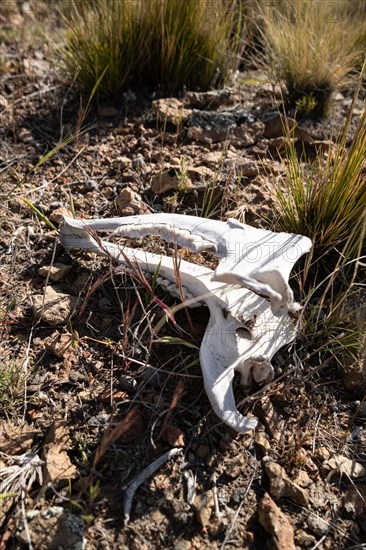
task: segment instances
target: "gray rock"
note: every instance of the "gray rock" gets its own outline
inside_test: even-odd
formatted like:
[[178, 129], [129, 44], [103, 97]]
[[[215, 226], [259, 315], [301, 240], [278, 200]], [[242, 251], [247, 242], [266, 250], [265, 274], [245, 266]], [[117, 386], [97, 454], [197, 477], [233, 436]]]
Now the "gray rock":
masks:
[[313, 514], [310, 514], [307, 520], [307, 525], [308, 523], [309, 528], [316, 536], [320, 537], [325, 535], [329, 530], [329, 523], [320, 517]]
[[251, 126], [255, 121], [253, 115], [249, 112], [241, 109], [236, 111], [221, 111], [223, 112], [193, 110], [190, 119], [190, 127], [188, 130], [188, 137], [195, 140], [203, 142], [211, 141], [214, 142], [224, 141], [233, 131], [247, 132], [248, 126]]
[[72, 266], [59, 263], [54, 263], [53, 265], [43, 266], [38, 269], [38, 274], [44, 277], [48, 277], [52, 280], [56, 282], [61, 280], [66, 277], [70, 270]]
[[145, 161], [144, 157], [140, 154], [133, 158], [132, 161], [132, 168], [135, 170], [141, 170], [141, 168], [145, 165]]
[[42, 512], [34, 510], [27, 512], [27, 526], [29, 530], [29, 536], [22, 521], [16, 534], [18, 541], [28, 547], [29, 537], [32, 542], [33, 548], [37, 548], [37, 550], [84, 550], [86, 543], [84, 535], [84, 522], [81, 517], [71, 513], [63, 508], [58, 506], [53, 506]]
[[73, 313], [77, 303], [77, 298], [73, 296], [56, 291], [53, 287], [47, 286], [44, 290], [44, 294], [36, 295], [32, 297], [33, 306], [33, 310], [35, 317], [52, 326], [63, 324], [69, 320]]

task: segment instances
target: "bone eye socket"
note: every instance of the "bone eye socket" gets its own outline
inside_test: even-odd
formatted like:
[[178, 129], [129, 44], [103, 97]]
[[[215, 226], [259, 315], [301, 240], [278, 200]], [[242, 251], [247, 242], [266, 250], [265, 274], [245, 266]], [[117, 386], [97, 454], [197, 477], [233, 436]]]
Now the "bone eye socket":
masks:
[[248, 329], [244, 327], [238, 327], [236, 330], [236, 334], [243, 339], [251, 340], [252, 339], [252, 335], [249, 329]]

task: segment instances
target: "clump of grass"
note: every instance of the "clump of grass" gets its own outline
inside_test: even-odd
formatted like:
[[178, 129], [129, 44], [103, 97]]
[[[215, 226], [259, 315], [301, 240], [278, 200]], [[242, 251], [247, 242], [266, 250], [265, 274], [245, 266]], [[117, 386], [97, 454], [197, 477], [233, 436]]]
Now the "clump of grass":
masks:
[[99, 87], [99, 95], [106, 95], [116, 94], [122, 89], [133, 79], [136, 68], [143, 58], [145, 46], [139, 33], [138, 23], [142, 6], [141, 1], [131, 2], [118, 0], [111, 2], [107, 0], [98, 0], [92, 3], [82, 1], [75, 4], [65, 15], [67, 29], [66, 46], [60, 53], [70, 75], [77, 74], [77, 79], [89, 94], [100, 77], [105, 72], [103, 79]]
[[[284, 161], [287, 167], [284, 177], [275, 188], [275, 212], [274, 229], [305, 235], [313, 240], [313, 252], [307, 256], [304, 269], [299, 277], [299, 289], [302, 293], [305, 307], [299, 318], [299, 324], [302, 328], [304, 346], [309, 352], [309, 358], [316, 358], [323, 366], [334, 360], [339, 364], [354, 365], [364, 346], [365, 332], [365, 322], [357, 317], [359, 281], [365, 265], [366, 242], [365, 237], [366, 205], [366, 110], [361, 116], [350, 145], [348, 132], [352, 115], [352, 109], [334, 149], [326, 156], [319, 154], [314, 161], [309, 161], [304, 153], [299, 157], [296, 152], [294, 140], [288, 139], [287, 157]], [[287, 125], [287, 135], [290, 139], [290, 132]]]
[[290, 145], [287, 151], [287, 169], [284, 178], [275, 189], [276, 204], [275, 209], [275, 227], [279, 230], [305, 235], [312, 239], [314, 246], [313, 255], [331, 268], [336, 267], [334, 262], [329, 263], [331, 257], [336, 258], [336, 264], [341, 257], [342, 265], [363, 253], [365, 232], [366, 206], [366, 172], [365, 168], [366, 148], [366, 112], [363, 111], [350, 147], [346, 147], [347, 139], [347, 130], [345, 129], [339, 140], [334, 152], [325, 157], [319, 154], [313, 162], [307, 162], [305, 154], [300, 160], [297, 156], [293, 140], [289, 140]]
[[7, 417], [17, 409], [22, 396], [24, 379], [24, 374], [19, 366], [10, 361], [8, 362], [4, 362], [0, 364], [0, 417]]
[[[357, 20], [349, 8], [350, 0], [340, 0], [331, 3], [312, 0], [294, 0], [290, 2], [283, 0], [269, 3], [263, 2], [261, 11], [263, 22], [262, 36], [265, 46], [264, 63], [267, 69], [272, 72], [277, 80], [284, 83], [289, 108], [295, 111], [298, 106], [301, 116], [321, 117], [327, 114], [331, 95], [339, 84], [358, 66], [364, 50], [363, 38], [366, 21], [365, 13], [360, 9]], [[306, 106], [302, 113], [301, 106]]]
[[65, 15], [67, 30], [66, 45], [61, 54], [69, 73], [77, 76], [79, 82], [86, 92], [90, 92], [104, 70], [105, 74], [98, 88], [99, 97], [116, 96], [121, 90], [137, 85], [160, 87], [165, 91], [176, 92], [187, 86], [192, 89], [206, 89], [223, 81], [240, 60], [238, 55], [241, 45], [240, 36], [244, 28], [243, 1], [202, 0], [97, 0], [93, 2], [79, 0], [72, 11]]

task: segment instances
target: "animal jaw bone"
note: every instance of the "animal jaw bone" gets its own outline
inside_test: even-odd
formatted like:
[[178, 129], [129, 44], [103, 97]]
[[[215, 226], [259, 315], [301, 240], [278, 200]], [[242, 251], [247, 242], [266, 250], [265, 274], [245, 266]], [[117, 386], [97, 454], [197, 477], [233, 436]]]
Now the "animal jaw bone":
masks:
[[120, 236], [139, 237], [150, 235], [157, 235], [169, 242], [174, 242], [195, 252], [206, 250], [214, 253], [221, 260], [214, 274], [215, 280], [228, 284], [233, 284], [246, 287], [254, 292], [270, 299], [273, 313], [281, 315], [301, 308], [293, 301], [293, 294], [288, 282], [291, 270], [297, 260], [312, 247], [310, 238], [299, 235], [284, 233], [276, 233], [268, 230], [258, 229], [231, 219], [226, 222], [176, 214], [149, 214], [149, 215], [93, 220], [85, 220], [84, 225], [95, 230], [112, 231]]
[[[251, 288], [232, 286], [222, 275], [231, 271], [213, 270], [181, 260], [179, 266], [179, 275], [186, 299], [192, 296], [201, 298], [209, 307], [210, 319], [200, 349], [200, 359], [206, 393], [215, 412], [222, 421], [238, 432], [246, 432], [256, 427], [257, 419], [244, 417], [237, 409], [232, 386], [235, 370], [240, 373], [242, 385], [248, 388], [253, 380], [259, 384], [273, 379], [272, 356], [284, 345], [292, 341], [295, 335], [293, 322], [287, 314], [278, 315], [284, 308], [295, 309], [291, 290], [281, 295], [276, 290], [264, 288], [272, 299], [272, 305], [265, 299], [254, 293]], [[76, 220], [66, 217], [61, 227], [61, 240], [66, 249], [80, 248], [110, 257], [125, 265], [137, 262], [143, 270], [154, 273], [159, 269], [159, 275], [168, 287], [176, 281], [176, 272], [173, 258], [124, 247], [96, 238], [93, 230], [113, 231], [119, 234], [134, 236], [156, 233], [167, 240], [175, 237], [176, 242], [195, 250], [211, 250], [227, 261], [217, 242], [225, 243], [218, 229], [228, 226], [224, 223], [193, 217], [199, 229], [197, 233], [187, 229], [192, 226], [192, 217], [156, 214], [139, 217], [116, 218], [101, 220]], [[258, 288], [254, 278], [247, 282], [247, 287]], [[253, 237], [253, 228], [249, 228], [248, 233]], [[291, 270], [286, 265], [285, 274]], [[179, 229], [174, 229], [179, 221]], [[156, 218], [157, 224], [151, 225]], [[259, 285], [263, 294], [263, 285]], [[282, 284], [285, 276], [282, 273]]]

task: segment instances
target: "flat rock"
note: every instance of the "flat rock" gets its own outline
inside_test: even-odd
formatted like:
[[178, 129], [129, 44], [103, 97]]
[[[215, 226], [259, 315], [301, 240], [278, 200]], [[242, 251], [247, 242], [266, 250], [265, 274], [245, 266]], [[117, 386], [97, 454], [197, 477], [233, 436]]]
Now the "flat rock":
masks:
[[184, 100], [184, 105], [190, 108], [197, 109], [211, 109], [211, 110], [219, 108], [224, 105], [228, 105], [232, 104], [231, 94], [229, 90], [211, 90], [213, 91], [201, 92], [197, 92], [191, 91], [186, 93]]
[[44, 290], [44, 294], [34, 295], [32, 298], [33, 306], [33, 310], [35, 317], [52, 326], [60, 325], [68, 321], [72, 314], [77, 303], [77, 298], [73, 296], [56, 291], [53, 287], [47, 286]]
[[73, 479], [77, 476], [77, 468], [71, 462], [66, 450], [71, 446], [71, 439], [68, 428], [64, 422], [60, 420], [55, 420], [48, 431], [45, 442], [42, 449], [42, 457], [44, 461], [44, 476], [46, 481], [56, 485], [61, 481]]
[[55, 263], [47, 266], [41, 266], [38, 271], [39, 276], [48, 277], [53, 281], [57, 282], [65, 278], [71, 269], [72, 266], [59, 263]]
[[246, 160], [238, 158], [239, 159], [228, 159], [225, 163], [226, 166], [235, 168], [235, 172], [238, 176], [251, 178], [256, 177], [260, 172], [259, 164], [255, 161], [250, 159]]
[[285, 118], [279, 114], [278, 114], [273, 117], [265, 121], [263, 136], [266, 138], [278, 138], [284, 136], [286, 136], [288, 131], [291, 133], [293, 132], [293, 137], [297, 138], [300, 141], [306, 143], [312, 143], [313, 139], [311, 135], [308, 130], [297, 125], [296, 121], [291, 118]]
[[253, 139], [249, 131], [255, 122], [253, 115], [247, 111], [243, 110], [231, 111], [201, 111], [193, 109], [190, 118], [190, 127], [188, 130], [188, 137], [196, 141], [203, 142], [216, 142], [225, 141], [232, 133], [241, 143], [245, 137], [245, 141], [248, 146], [254, 144]]
[[268, 493], [265, 493], [259, 504], [258, 509], [259, 522], [266, 531], [266, 532], [272, 536], [274, 547], [278, 550], [296, 550], [294, 539], [294, 530], [286, 514], [282, 512], [269, 495]]
[[1, 451], [9, 455], [16, 455], [24, 453], [29, 450], [32, 446], [34, 438], [39, 434], [39, 430], [31, 427], [26, 424], [17, 425], [8, 420], [0, 422], [0, 447]]

